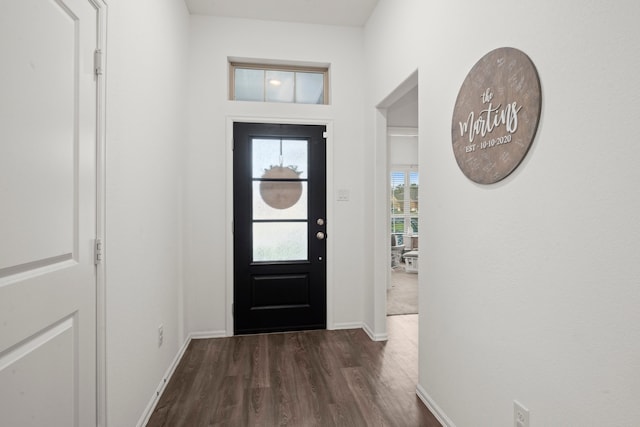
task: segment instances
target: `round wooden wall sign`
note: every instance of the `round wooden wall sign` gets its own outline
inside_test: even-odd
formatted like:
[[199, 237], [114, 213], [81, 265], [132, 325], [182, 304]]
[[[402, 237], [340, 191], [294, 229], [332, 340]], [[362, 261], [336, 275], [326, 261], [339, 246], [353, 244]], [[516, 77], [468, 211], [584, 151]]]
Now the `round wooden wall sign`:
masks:
[[478, 61], [468, 74], [462, 85], [456, 101], [452, 122], [452, 141], [455, 158], [460, 168], [469, 179], [480, 184], [492, 184], [504, 179], [522, 162], [534, 139], [539, 121], [541, 108], [541, 93], [539, 77], [534, 65], [527, 55], [515, 48], [504, 47], [491, 51]]

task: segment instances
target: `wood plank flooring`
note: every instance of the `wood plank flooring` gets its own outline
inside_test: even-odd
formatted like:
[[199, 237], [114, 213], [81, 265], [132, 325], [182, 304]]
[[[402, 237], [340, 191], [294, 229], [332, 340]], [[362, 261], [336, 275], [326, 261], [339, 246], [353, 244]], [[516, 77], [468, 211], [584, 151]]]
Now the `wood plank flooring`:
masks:
[[415, 394], [417, 379], [417, 315], [388, 317], [389, 341], [374, 342], [360, 329], [332, 331], [310, 331], [233, 337], [192, 341], [168, 385], [148, 423], [147, 427], [254, 426], [410, 426], [441, 427], [437, 421]]
[[387, 315], [393, 315], [418, 314], [418, 274], [412, 273], [408, 273], [404, 270], [403, 263], [397, 268], [391, 271], [391, 288], [387, 289]]

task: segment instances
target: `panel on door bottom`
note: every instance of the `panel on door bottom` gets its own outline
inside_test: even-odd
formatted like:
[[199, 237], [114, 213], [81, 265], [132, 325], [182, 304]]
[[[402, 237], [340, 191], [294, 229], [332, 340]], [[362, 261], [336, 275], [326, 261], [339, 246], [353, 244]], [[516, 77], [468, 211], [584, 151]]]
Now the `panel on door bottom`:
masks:
[[310, 297], [309, 278], [308, 274], [278, 275], [253, 276], [251, 281], [252, 291], [252, 299], [251, 310], [271, 308], [282, 308], [305, 307], [309, 306], [310, 302]]

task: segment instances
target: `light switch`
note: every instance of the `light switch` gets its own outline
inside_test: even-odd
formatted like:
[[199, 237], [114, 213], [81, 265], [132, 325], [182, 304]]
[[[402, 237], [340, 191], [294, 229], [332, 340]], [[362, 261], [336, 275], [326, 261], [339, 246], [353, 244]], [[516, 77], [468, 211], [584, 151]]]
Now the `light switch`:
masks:
[[350, 190], [344, 189], [338, 189], [337, 194], [337, 201], [349, 201], [350, 196], [349, 191]]

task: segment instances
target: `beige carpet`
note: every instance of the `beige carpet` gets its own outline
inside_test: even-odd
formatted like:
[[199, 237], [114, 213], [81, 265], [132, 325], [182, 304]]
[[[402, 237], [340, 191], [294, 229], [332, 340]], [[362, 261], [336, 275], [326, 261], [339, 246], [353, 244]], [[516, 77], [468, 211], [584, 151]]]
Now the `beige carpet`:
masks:
[[414, 273], [406, 273], [401, 265], [393, 271], [391, 277], [392, 287], [387, 290], [387, 315], [418, 314], [418, 275]]

